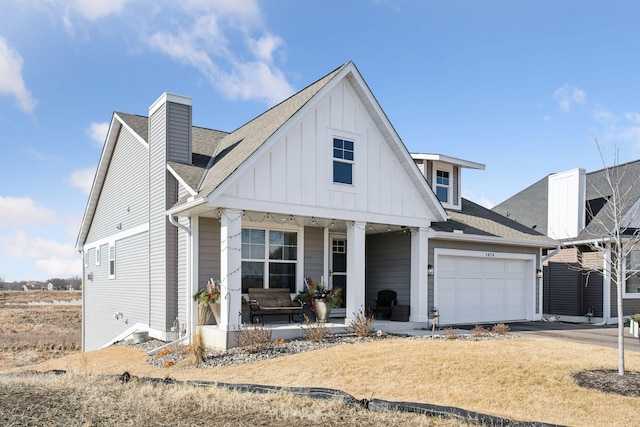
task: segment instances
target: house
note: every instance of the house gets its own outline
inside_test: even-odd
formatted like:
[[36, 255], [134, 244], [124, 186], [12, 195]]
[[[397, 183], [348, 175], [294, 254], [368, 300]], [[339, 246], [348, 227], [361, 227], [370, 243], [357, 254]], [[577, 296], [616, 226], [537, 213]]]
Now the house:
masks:
[[542, 294], [536, 272], [542, 261], [542, 249], [555, 246], [551, 239], [461, 198], [461, 168], [482, 169], [484, 165], [440, 155], [410, 155], [354, 64], [348, 62], [230, 133], [192, 126], [192, 99], [166, 92], [149, 107], [148, 117], [114, 112], [77, 240], [77, 249], [83, 252], [83, 349], [92, 350], [109, 344], [141, 329], [162, 340], [192, 336], [198, 311], [191, 297], [210, 277], [222, 280], [221, 324], [206, 328], [207, 344], [225, 349], [233, 345], [233, 332], [241, 325], [241, 300], [251, 286], [286, 288], [293, 295], [302, 290], [304, 277], [313, 277], [345, 290], [344, 305], [331, 312], [349, 321], [360, 311], [373, 306], [378, 290], [390, 288], [397, 292], [399, 304], [407, 307], [411, 321], [428, 323], [430, 310], [438, 309], [442, 322], [452, 323], [540, 319]]
[[[611, 185], [607, 184], [607, 168], [587, 173], [582, 167], [567, 171], [548, 175], [495, 207], [494, 211], [560, 241], [563, 247], [553, 253], [544, 266], [544, 313], [557, 316], [568, 321], [588, 321], [606, 323], [617, 323], [616, 285], [612, 280], [608, 261], [615, 258], [615, 248], [606, 236], [616, 229], [609, 214], [608, 205], [611, 201]], [[630, 195], [631, 201], [625, 208], [623, 225], [631, 231], [640, 227], [636, 213], [640, 197], [640, 189], [637, 185], [637, 178], [640, 173], [640, 160], [609, 168], [613, 174], [621, 174], [620, 189]], [[630, 277], [623, 285], [623, 316], [640, 312], [640, 280], [636, 277]], [[638, 265], [640, 251], [630, 251], [626, 261], [627, 266]]]

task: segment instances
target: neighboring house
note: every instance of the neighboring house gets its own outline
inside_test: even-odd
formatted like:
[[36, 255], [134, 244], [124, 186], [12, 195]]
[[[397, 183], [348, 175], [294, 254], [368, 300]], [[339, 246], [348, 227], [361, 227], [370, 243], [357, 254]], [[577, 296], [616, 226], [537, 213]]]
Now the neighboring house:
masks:
[[331, 313], [351, 320], [359, 311], [373, 306], [379, 289], [396, 289], [399, 304], [410, 306], [410, 321], [428, 323], [430, 309], [437, 307], [444, 324], [540, 319], [542, 291], [535, 272], [541, 265], [541, 249], [556, 246], [552, 240], [461, 198], [461, 168], [483, 169], [484, 165], [439, 155], [416, 155], [412, 158], [353, 63], [347, 63], [230, 133], [192, 126], [191, 98], [166, 93], [150, 106], [148, 117], [119, 113], [113, 115], [77, 241], [77, 249], [83, 252], [83, 349], [95, 349], [125, 337], [135, 330], [148, 330], [151, 336], [168, 340], [175, 329], [188, 338], [196, 325], [197, 310], [191, 296], [211, 278], [222, 280], [221, 324], [207, 328], [207, 343], [224, 349], [233, 345], [233, 333], [241, 324], [241, 300], [250, 287], [289, 288], [292, 296], [302, 290], [304, 277], [319, 279], [345, 289], [345, 302]]
[[[495, 207], [494, 211], [562, 242], [562, 248], [544, 264], [544, 313], [568, 320], [617, 323], [616, 287], [610, 276], [607, 260], [614, 256], [611, 244], [604, 236], [614, 227], [605, 208], [610, 201], [611, 187], [606, 181], [606, 169], [588, 173], [583, 169], [575, 169], [564, 172], [548, 175]], [[639, 200], [623, 214], [629, 221], [623, 225], [630, 226], [633, 231], [640, 226], [637, 218], [629, 218], [640, 202], [640, 188], [635, 184], [640, 171], [640, 160], [617, 166], [619, 172], [624, 171], [620, 184], [622, 192], [630, 191], [632, 200]], [[623, 316], [640, 312], [640, 279], [632, 277], [623, 284]], [[635, 265], [640, 271], [640, 250], [629, 253], [626, 265]], [[615, 166], [610, 171], [617, 171]], [[602, 250], [596, 249], [599, 244]]]

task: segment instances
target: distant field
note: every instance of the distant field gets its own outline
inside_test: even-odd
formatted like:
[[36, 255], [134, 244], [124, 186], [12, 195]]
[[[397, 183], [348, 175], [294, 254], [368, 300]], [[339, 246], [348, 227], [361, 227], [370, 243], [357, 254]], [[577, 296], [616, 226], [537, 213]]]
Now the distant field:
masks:
[[26, 305], [31, 302], [38, 302], [50, 303], [54, 301], [68, 301], [81, 299], [81, 291], [0, 291], [0, 369], [16, 366], [22, 366], [37, 363], [53, 357], [58, 357], [77, 352], [81, 350], [81, 305]]

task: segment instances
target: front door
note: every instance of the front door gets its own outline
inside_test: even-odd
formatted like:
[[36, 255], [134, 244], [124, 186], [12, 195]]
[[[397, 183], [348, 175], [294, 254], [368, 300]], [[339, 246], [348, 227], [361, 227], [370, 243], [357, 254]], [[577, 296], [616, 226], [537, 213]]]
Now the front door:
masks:
[[330, 284], [333, 289], [342, 289], [342, 304], [338, 307], [333, 308], [331, 314], [334, 315], [346, 315], [345, 305], [346, 301], [347, 283], [347, 243], [346, 236], [342, 235], [332, 235], [330, 251], [331, 252], [329, 270], [330, 268]]

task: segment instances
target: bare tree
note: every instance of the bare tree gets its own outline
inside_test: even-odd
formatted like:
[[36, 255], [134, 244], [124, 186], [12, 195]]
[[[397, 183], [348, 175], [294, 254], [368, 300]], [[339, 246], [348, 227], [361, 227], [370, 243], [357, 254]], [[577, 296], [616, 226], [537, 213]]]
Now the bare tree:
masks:
[[601, 174], [602, 181], [598, 185], [591, 183], [592, 188], [604, 202], [602, 208], [596, 212], [592, 210], [588, 211], [590, 222], [589, 229], [595, 241], [588, 246], [593, 250], [600, 252], [603, 258], [603, 274], [609, 277], [616, 289], [618, 330], [618, 375], [625, 375], [624, 346], [624, 330], [623, 293], [626, 282], [631, 277], [640, 269], [640, 265], [627, 267], [632, 250], [640, 250], [640, 229], [639, 225], [640, 193], [640, 174], [634, 175], [628, 168], [628, 164], [620, 165], [618, 161], [618, 152], [616, 148], [613, 164], [609, 167], [597, 139], [596, 144], [604, 167]]

